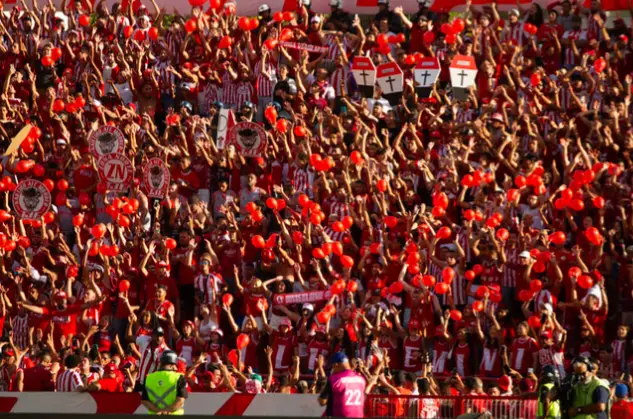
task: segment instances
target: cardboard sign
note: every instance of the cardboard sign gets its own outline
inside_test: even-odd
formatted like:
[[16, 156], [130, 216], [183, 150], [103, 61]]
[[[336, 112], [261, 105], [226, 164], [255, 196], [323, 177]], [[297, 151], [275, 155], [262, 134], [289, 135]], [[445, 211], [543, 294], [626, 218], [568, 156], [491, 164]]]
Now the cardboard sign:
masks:
[[404, 84], [404, 79], [403, 72], [397, 64], [393, 62], [382, 64], [377, 67], [377, 82], [383, 93], [383, 97], [388, 100], [391, 105], [395, 106], [399, 104], [403, 92]]
[[416, 91], [419, 97], [429, 98], [431, 94], [433, 86], [438, 78], [441, 70], [438, 59], [435, 57], [424, 57], [416, 66], [414, 70], [414, 79], [416, 83]]
[[27, 179], [19, 183], [13, 193], [12, 200], [13, 206], [20, 218], [34, 220], [39, 219], [49, 210], [51, 203], [51, 197], [50, 193], [44, 184], [34, 179]]
[[332, 295], [330, 289], [325, 291], [316, 291], [300, 292], [284, 294], [275, 294], [272, 300], [274, 305], [279, 305], [300, 304], [312, 302], [328, 300]]
[[234, 126], [236, 122], [234, 114], [232, 110], [228, 108], [223, 108], [219, 111], [217, 124], [216, 145], [217, 149], [224, 149], [226, 145], [226, 140], [229, 130]]
[[170, 183], [170, 172], [162, 159], [158, 158], [150, 158], [143, 167], [143, 177], [142, 182], [144, 190], [145, 190], [150, 198], [162, 198], [166, 196]]
[[124, 192], [128, 190], [132, 181], [133, 173], [133, 168], [129, 159], [125, 156], [121, 154], [108, 154], [100, 158], [97, 163], [100, 179], [107, 182], [107, 188], [115, 192]]
[[475, 85], [475, 81], [477, 73], [477, 69], [474, 57], [462, 55], [456, 55], [450, 64], [449, 69], [453, 95], [457, 100], [468, 100], [469, 88]]
[[237, 153], [249, 157], [256, 157], [261, 156], [266, 152], [267, 138], [266, 133], [263, 127], [255, 123], [247, 121], [243, 121], [232, 127], [229, 131], [226, 142], [226, 146], [233, 145]]
[[98, 159], [103, 156], [110, 154], [118, 154], [123, 152], [125, 147], [125, 138], [123, 133], [116, 127], [105, 125], [99, 127], [90, 134], [88, 138], [90, 153]]
[[352, 64], [352, 73], [361, 94], [367, 98], [372, 98], [374, 94], [374, 89], [376, 82], [376, 74], [377, 74], [375, 65], [369, 57], [356, 56]]
[[3, 156], [7, 156], [11, 154], [16, 151], [21, 144], [28, 136], [32, 127], [32, 124], [27, 124], [20, 130], [12, 140], [9, 146], [5, 152]]

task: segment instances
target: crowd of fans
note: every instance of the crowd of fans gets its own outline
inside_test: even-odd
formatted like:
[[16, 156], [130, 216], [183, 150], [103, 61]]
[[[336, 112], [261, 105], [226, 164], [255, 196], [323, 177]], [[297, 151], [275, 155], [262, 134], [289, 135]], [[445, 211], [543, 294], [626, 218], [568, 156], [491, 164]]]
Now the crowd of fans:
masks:
[[[2, 330], [1, 391], [138, 391], [166, 348], [177, 350], [191, 392], [228, 391], [298, 393], [318, 392], [328, 372], [328, 356], [342, 350], [371, 383], [372, 392], [402, 394], [419, 391], [416, 379], [422, 377], [425, 395], [471, 391], [508, 395], [534, 392], [541, 369], [552, 365], [564, 378], [575, 356], [591, 357], [600, 378], [632, 386], [633, 346], [629, 332], [633, 319], [633, 130], [630, 113], [633, 60], [630, 27], [620, 18], [609, 26], [597, 0], [589, 8], [567, 1], [509, 11], [502, 19], [494, 3], [479, 10], [469, 6], [458, 16], [425, 8], [411, 16], [383, 0], [374, 19], [362, 24], [334, 0], [329, 15], [315, 14], [306, 0], [292, 12], [273, 11], [263, 3], [256, 18], [236, 17], [234, 4], [192, 2], [192, 10], [168, 15], [153, 2], [149, 9], [137, 1], [106, 7], [105, 3], [27, 4], [23, 1], [0, 14], [1, 53], [0, 137], [4, 151], [0, 188], [5, 197], [0, 215], [0, 326]], [[88, 139], [103, 126], [117, 127], [126, 139], [121, 153], [132, 163], [133, 179], [123, 193], [109, 190]], [[364, 97], [352, 75], [351, 62], [361, 54], [375, 63], [396, 62], [404, 72], [404, 91], [398, 103], [386, 101], [377, 85], [372, 97]], [[236, 122], [253, 121], [265, 130], [266, 144], [259, 155], [247, 156], [217, 141], [224, 110], [233, 110]], [[20, 219], [12, 198], [18, 183], [36, 178], [51, 190], [51, 210], [37, 219]], [[466, 101], [452, 97], [448, 67], [455, 54], [474, 56], [479, 73]], [[142, 181], [144, 163], [158, 157], [169, 169], [172, 179], [163, 198], [149, 197]], [[412, 70], [421, 57], [437, 57], [442, 70], [429, 98], [417, 95]], [[33, 127], [18, 148], [8, 146], [27, 123]], [[282, 40], [305, 45], [299, 49], [284, 48]]]

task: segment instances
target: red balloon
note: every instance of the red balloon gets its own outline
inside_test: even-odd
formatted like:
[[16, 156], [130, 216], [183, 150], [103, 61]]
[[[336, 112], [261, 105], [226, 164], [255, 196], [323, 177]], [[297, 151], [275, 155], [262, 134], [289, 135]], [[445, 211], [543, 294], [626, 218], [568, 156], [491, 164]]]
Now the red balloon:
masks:
[[574, 267], [576, 266], [569, 268], [568, 273], [569, 277], [577, 278], [578, 277], [582, 274], [582, 270], [578, 267]]
[[376, 186], [378, 190], [382, 193], [384, 193], [387, 189], [387, 181], [383, 179], [381, 179], [377, 181]]
[[378, 44], [379, 45], [387, 45], [389, 42], [388, 36], [386, 34], [382, 34], [382, 33], [377, 36], [376, 41]]
[[278, 206], [278, 203], [276, 199], [272, 197], [268, 197], [266, 201], [266, 204], [269, 209], [276, 210]]
[[51, 50], [51, 58], [55, 61], [59, 60], [62, 56], [62, 51], [60, 48], [56, 47]]
[[514, 182], [517, 187], [522, 188], [526, 186], [526, 179], [525, 177], [521, 175], [517, 175], [515, 178]]
[[484, 309], [484, 304], [482, 301], [476, 300], [472, 305], [472, 307], [473, 311], [478, 312], [482, 312]]
[[464, 277], [465, 277], [467, 281], [472, 281], [475, 279], [476, 275], [474, 271], [472, 270], [468, 270], [464, 273]]
[[229, 36], [223, 36], [220, 40], [218, 44], [218, 48], [223, 49], [228, 49], [232, 44], [232, 38]]
[[393, 228], [397, 226], [398, 222], [398, 218], [397, 218], [393, 216], [385, 216], [384, 219], [385, 225], [389, 228]]
[[594, 281], [590, 276], [586, 275], [582, 275], [577, 279], [577, 283], [580, 287], [584, 289], [588, 289], [592, 287], [594, 283]]
[[49, 56], [43, 56], [41, 60], [41, 64], [45, 67], [49, 67], [53, 66], [54, 62], [53, 58]]
[[78, 227], [84, 224], [84, 217], [81, 215], [76, 215], [75, 217], [74, 215], [72, 222], [74, 226]]
[[247, 347], [250, 342], [250, 337], [246, 334], [242, 333], [237, 337], [236, 342], [236, 347], [237, 347], [239, 351]]
[[292, 12], [288, 11], [282, 13], [283, 21], [289, 22], [293, 20], [293, 16]]
[[358, 287], [357, 281], [351, 280], [347, 283], [347, 287], [346, 287], [348, 291], [353, 293], [357, 291]]
[[474, 185], [473, 184], [473, 176], [469, 174], [468, 174], [464, 176], [461, 181], [461, 185], [467, 187], [467, 188], [469, 187], [476, 186]]
[[69, 185], [68, 183], [65, 179], [62, 179], [58, 181], [57, 186], [58, 190], [64, 192], [62, 191], [66, 191], [69, 187]]
[[433, 217], [437, 218], [441, 218], [442, 217], [445, 215], [445, 211], [443, 208], [439, 207], [433, 207], [431, 212], [432, 212]]
[[605, 70], [607, 63], [605, 59], [601, 57], [594, 62], [594, 68], [597, 73], [601, 73]]
[[458, 322], [456, 321], [461, 321], [463, 317], [461, 311], [454, 309], [452, 310], [450, 310], [450, 317], [453, 321]]
[[445, 267], [442, 271], [442, 278], [444, 282], [450, 285], [452, 283], [455, 276], [455, 272], [453, 268], [449, 267]]
[[340, 257], [340, 261], [342, 265], [346, 268], [350, 268], [353, 267], [354, 263], [354, 261], [352, 257], [345, 255], [344, 255]]
[[233, 296], [229, 293], [225, 293], [222, 297], [222, 300], [223, 304], [227, 306], [231, 306], [234, 300]]
[[135, 29], [131, 26], [126, 26], [125, 28], [124, 26], [123, 33], [125, 38], [130, 38], [134, 30]]
[[149, 38], [155, 41], [157, 41], [159, 37], [159, 31], [157, 27], [152, 27], [148, 30], [148, 34]]
[[436, 280], [434, 276], [430, 275], [424, 275], [422, 278], [422, 284], [427, 287], [430, 288], [435, 286], [436, 282]]
[[344, 255], [343, 254], [343, 246], [340, 242], [336, 241], [332, 243], [332, 251], [335, 255], [340, 256]]
[[127, 292], [130, 288], [131, 285], [129, 281], [127, 280], [123, 280], [119, 282], [119, 291], [123, 293]]
[[530, 78], [530, 82], [533, 87], [537, 86], [541, 83], [542, 79], [541, 75], [538, 73], [533, 73], [531, 77]]
[[265, 242], [264, 238], [260, 235], [254, 235], [251, 240], [251, 244], [256, 248], [260, 248], [258, 249], [264, 248], [265, 244]]
[[604, 198], [600, 196], [596, 196], [593, 200], [593, 206], [598, 209], [600, 209], [604, 208], [605, 204], [605, 200]]
[[44, 220], [45, 224], [50, 224], [54, 222], [56, 217], [54, 213], [52, 212], [48, 212], [44, 214]]
[[12, 240], [7, 240], [5, 244], [4, 249], [7, 251], [13, 251], [17, 246], [16, 242]]
[[454, 33], [461, 33], [465, 28], [465, 22], [463, 19], [459, 18], [458, 18], [454, 20], [452, 24], [452, 28]]
[[602, 242], [603, 238], [598, 229], [594, 227], [591, 227], [587, 229], [585, 233], [586, 237], [589, 241], [590, 242], [595, 245], [600, 245]]
[[298, 244], [302, 244], [304, 238], [302, 232], [298, 231], [294, 231], [292, 234], [292, 238], [295, 243]]
[[539, 329], [541, 326], [541, 321], [539, 317], [537, 316], [530, 316], [528, 319], [528, 323], [531, 328], [534, 329]]
[[[278, 43], [278, 41], [274, 39], [270, 38], [264, 42], [264, 44], [268, 50], [272, 50], [275, 49]], [[297, 135], [297, 133], [296, 128], [299, 128], [297, 127], [295, 127], [295, 135]]]
[[570, 208], [575, 211], [580, 211], [584, 210], [584, 202], [580, 199], [572, 199], [569, 203]]
[[144, 32], [140, 30], [137, 30], [134, 34], [134, 40], [138, 42], [142, 42], [145, 41], [146, 37]]
[[435, 286], [435, 293], [441, 295], [442, 295], [448, 292], [449, 288], [449, 285], [445, 283], [437, 283]]
[[457, 40], [457, 35], [452, 33], [445, 35], [445, 40], [446, 44], [451, 45], [455, 44]]
[[433, 206], [435, 207], [439, 207], [445, 210], [447, 209], [449, 202], [449, 200], [446, 194], [442, 192], [443, 193], [435, 194], [433, 197]]
[[251, 31], [257, 29], [259, 26], [259, 19], [256, 17], [254, 17], [250, 19], [249, 24], [249, 30]]
[[238, 353], [236, 349], [232, 349], [228, 354], [227, 356], [228, 360], [232, 365], [237, 366], [238, 360]]
[[80, 25], [85, 27], [90, 25], [90, 17], [87, 15], [81, 15], [78, 20]]
[[549, 236], [549, 240], [553, 243], [557, 245], [561, 245], [565, 243], [566, 239], [566, 234], [560, 231], [558, 231], [553, 233]]
[[185, 29], [187, 33], [191, 33], [197, 30], [198, 28], [196, 20], [192, 18], [193, 19], [189, 19], [185, 24]]
[[389, 286], [389, 292], [392, 294], [397, 294], [403, 291], [403, 285], [400, 281], [396, 281]]
[[315, 248], [312, 250], [312, 254], [314, 258], [318, 259], [322, 259], [326, 256], [324, 252], [321, 248]]
[[435, 40], [436, 38], [435, 33], [431, 31], [428, 31], [424, 33], [423, 38], [424, 43], [428, 44], [432, 44]]
[[170, 250], [172, 250], [176, 248], [177, 247], [177, 243], [175, 239], [171, 238], [166, 238], [164, 242], [165, 247]]
[[29, 247], [31, 243], [29, 238], [25, 236], [20, 236], [17, 242], [18, 245], [23, 248], [27, 248]]
[[543, 287], [543, 285], [541, 281], [537, 279], [535, 279], [530, 282], [530, 291], [533, 293], [539, 292]]
[[93, 236], [98, 239], [102, 238], [105, 234], [106, 230], [106, 227], [102, 224], [97, 224], [92, 227], [91, 231]]
[[279, 119], [278, 121], [277, 119], [276, 126], [277, 130], [282, 133], [286, 133], [288, 128], [288, 121], [285, 119]]
[[440, 240], [449, 238], [452, 234], [452, 232], [450, 228], [446, 226], [442, 227], [438, 230], [436, 235]]
[[316, 317], [318, 322], [321, 324], [325, 324], [329, 321], [331, 316], [330, 313], [324, 311], [320, 311], [317, 315]]
[[453, 34], [454, 32], [453, 27], [448, 23], [443, 23], [440, 28], [441, 32], [445, 35]]
[[502, 228], [498, 230], [497, 229], [496, 236], [499, 240], [506, 241], [507, 241], [509, 237], [509, 233], [507, 229], [503, 228]]

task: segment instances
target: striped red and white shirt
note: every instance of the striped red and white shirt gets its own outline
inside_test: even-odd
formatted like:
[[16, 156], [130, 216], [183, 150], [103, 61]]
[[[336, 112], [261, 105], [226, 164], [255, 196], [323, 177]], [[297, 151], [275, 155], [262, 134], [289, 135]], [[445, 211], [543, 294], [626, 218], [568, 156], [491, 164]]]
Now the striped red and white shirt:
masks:
[[144, 351], [141, 357], [139, 365], [139, 370], [138, 379], [141, 384], [144, 384], [146, 378], [150, 373], [155, 372], [158, 368], [160, 364], [160, 360], [161, 356], [164, 351], [169, 349], [165, 343], [161, 344], [152, 350], [151, 345], [148, 345]]
[[350, 215], [350, 211], [348, 203], [335, 201], [331, 204], [329, 214], [332, 215], [336, 215], [340, 221], [343, 217]]
[[501, 37], [502, 42], [506, 42], [510, 40], [514, 41], [519, 47], [523, 46], [525, 40], [524, 23], [522, 22], [518, 22], [513, 24], [511, 23], [509, 24], [502, 30]]
[[83, 386], [83, 381], [79, 371], [76, 367], [72, 369], [68, 369], [58, 374], [56, 384], [56, 392], [71, 392], [75, 391], [78, 387]]
[[167, 70], [170, 65], [169, 61], [163, 61], [157, 60], [154, 65], [154, 67], [158, 72], [157, 82], [158, 82], [161, 93], [169, 93], [173, 84], [175, 83], [175, 79], [173, 74]]
[[505, 250], [506, 256], [506, 262], [503, 266], [502, 279], [502, 287], [512, 288], [516, 287], [516, 282], [518, 270], [514, 267], [519, 265], [519, 259], [520, 249], [515, 247], [513, 248], [508, 248]]
[[[570, 68], [580, 64], [580, 59], [575, 56], [571, 44], [565, 48], [564, 55], [564, 65], [566, 68]], [[581, 40], [587, 40], [587, 32], [582, 30], [577, 31], [566, 31], [563, 35], [562, 40], [572, 40], [576, 41]]]
[[13, 332], [13, 336], [14, 344], [21, 350], [25, 350], [29, 345], [29, 334], [28, 315], [21, 316], [16, 316], [12, 318], [11, 323]]
[[[270, 59], [267, 59], [265, 65], [261, 59], [256, 65], [254, 71], [257, 76], [257, 95], [260, 97], [272, 97], [273, 93], [273, 89], [277, 79], [277, 70], [275, 66]], [[267, 76], [263, 74], [264, 70], [268, 74]]]
[[246, 102], [256, 103], [256, 93], [255, 88], [252, 82], [248, 81], [238, 81], [235, 85], [235, 91], [234, 102], [229, 102], [230, 104], [235, 105], [236, 108], [240, 107]]
[[[348, 66], [337, 66], [330, 78], [330, 84], [334, 89], [336, 97], [342, 96], [344, 92], [349, 92], [348, 86], [349, 76], [350, 70]], [[344, 91], [341, 87], [341, 81], [344, 81]]]
[[203, 303], [206, 304], [211, 304], [213, 294], [212, 289], [215, 289], [216, 296], [220, 292], [220, 288], [224, 285], [224, 280], [216, 275], [212, 273], [206, 275], [200, 274], [195, 277], [194, 282], [194, 288], [204, 294]]
[[297, 168], [294, 173], [293, 180], [293, 184], [295, 188], [297, 193], [303, 193], [312, 198], [312, 191], [310, 187], [309, 177], [308, 170], [301, 168]]

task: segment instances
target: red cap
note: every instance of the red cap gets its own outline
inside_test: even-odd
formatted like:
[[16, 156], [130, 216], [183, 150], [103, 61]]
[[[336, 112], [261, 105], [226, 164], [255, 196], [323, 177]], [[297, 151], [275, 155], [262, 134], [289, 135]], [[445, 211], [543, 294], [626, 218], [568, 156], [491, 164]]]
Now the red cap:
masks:
[[540, 333], [541, 338], [550, 339], [552, 338], [552, 331], [550, 330], [545, 330]]
[[168, 268], [169, 266], [169, 264], [167, 262], [163, 261], [159, 261], [157, 264], [158, 267], [163, 267]]
[[189, 320], [185, 321], [184, 320], [183, 326], [187, 325], [191, 326], [195, 331], [196, 327], [194, 323], [195, 322], [193, 322]]
[[411, 330], [419, 330], [420, 328], [420, 324], [418, 320], [416, 319], [411, 319], [408, 324], [408, 329]]
[[117, 368], [115, 364], [113, 363], [109, 363], [104, 367], [104, 371], [107, 375], [107, 373], [112, 373], [116, 372]]
[[67, 299], [67, 294], [63, 291], [60, 290], [56, 292], [54, 296], [57, 299]]
[[511, 378], [506, 375], [504, 375], [499, 378], [498, 382], [499, 388], [506, 392], [509, 391], [510, 386], [512, 382]]
[[380, 326], [386, 328], [391, 329], [392, 327], [392, 323], [388, 320], [384, 320], [381, 324]]

